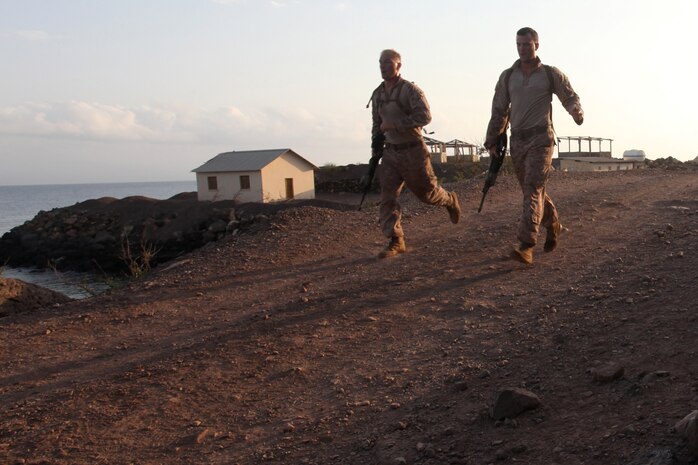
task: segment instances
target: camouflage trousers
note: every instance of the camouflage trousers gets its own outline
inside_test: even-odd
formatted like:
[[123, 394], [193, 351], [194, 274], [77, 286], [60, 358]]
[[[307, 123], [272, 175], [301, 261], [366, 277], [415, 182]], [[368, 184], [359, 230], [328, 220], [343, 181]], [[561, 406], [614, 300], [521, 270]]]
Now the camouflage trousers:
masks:
[[454, 202], [452, 193], [439, 186], [432, 166], [429, 153], [426, 144], [421, 145], [397, 151], [393, 148], [386, 147], [381, 161], [380, 174], [381, 195], [380, 208], [380, 218], [381, 230], [386, 237], [400, 237], [404, 236], [401, 224], [401, 208], [398, 199], [404, 186], [411, 190], [418, 199], [427, 204], [437, 206], [451, 206]]
[[[517, 235], [520, 242], [535, 245], [540, 227], [549, 228], [559, 220], [555, 205], [546, 193], [546, 182], [552, 167], [552, 156], [554, 147], [548, 138], [533, 138], [527, 140], [512, 140], [511, 156], [515, 172], [523, 194], [522, 210]], [[545, 139], [544, 143], [541, 139]]]

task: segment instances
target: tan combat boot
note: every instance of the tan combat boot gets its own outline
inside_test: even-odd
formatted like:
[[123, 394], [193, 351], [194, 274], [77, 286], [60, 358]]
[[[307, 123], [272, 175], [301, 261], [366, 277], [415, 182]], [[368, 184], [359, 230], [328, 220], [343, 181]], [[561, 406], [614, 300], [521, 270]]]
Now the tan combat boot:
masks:
[[520, 247], [512, 249], [511, 257], [516, 260], [522, 263], [531, 265], [533, 262], [533, 245], [525, 243], [521, 243]]
[[393, 236], [390, 241], [388, 245], [384, 250], [379, 253], [378, 258], [386, 258], [393, 257], [401, 253], [406, 252], [406, 246], [403, 237]]
[[547, 229], [546, 240], [544, 246], [544, 252], [551, 252], [556, 249], [558, 245], [560, 237], [562, 233], [569, 230], [563, 226], [559, 222], [555, 222], [551, 227]]
[[451, 192], [452, 205], [446, 207], [449, 214], [450, 219], [453, 224], [457, 224], [459, 221], [461, 210], [458, 198], [456, 192]]

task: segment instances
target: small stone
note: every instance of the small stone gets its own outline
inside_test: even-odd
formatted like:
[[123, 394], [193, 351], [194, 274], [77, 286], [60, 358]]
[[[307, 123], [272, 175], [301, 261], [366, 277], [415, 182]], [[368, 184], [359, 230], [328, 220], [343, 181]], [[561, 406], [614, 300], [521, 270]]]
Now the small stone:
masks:
[[520, 454], [526, 452], [527, 448], [527, 446], [523, 444], [520, 444], [516, 445], [511, 448], [511, 452], [515, 454]]
[[656, 381], [660, 378], [669, 376], [669, 372], [663, 371], [655, 371], [657, 372], [652, 372], [643, 374], [640, 381], [644, 384], [650, 384]]
[[664, 449], [655, 449], [648, 452], [643, 452], [634, 457], [632, 460], [624, 465], [672, 465], [676, 463], [674, 452], [670, 449], [666, 448]]
[[196, 443], [198, 444], [202, 444], [211, 433], [210, 429], [207, 428], [197, 435], [196, 439]]
[[694, 410], [675, 425], [675, 431], [686, 439], [690, 450], [692, 451], [696, 458], [698, 458], [698, 410]]
[[534, 409], [540, 406], [541, 402], [537, 395], [530, 391], [519, 388], [508, 388], [501, 391], [497, 394], [492, 409], [491, 416], [496, 420], [502, 420], [505, 418], [514, 418], [525, 411]]
[[458, 391], [464, 391], [468, 389], [468, 385], [467, 382], [463, 381], [459, 381], [461, 382], [457, 382], [454, 384], [454, 388]]
[[622, 378], [624, 374], [624, 367], [614, 363], [610, 363], [596, 368], [591, 369], [591, 373], [593, 377], [594, 381], [603, 383], [613, 381]]
[[504, 424], [506, 426], [512, 428], [517, 428], [518, 426], [518, 422], [516, 419], [506, 418], [505, 417]]

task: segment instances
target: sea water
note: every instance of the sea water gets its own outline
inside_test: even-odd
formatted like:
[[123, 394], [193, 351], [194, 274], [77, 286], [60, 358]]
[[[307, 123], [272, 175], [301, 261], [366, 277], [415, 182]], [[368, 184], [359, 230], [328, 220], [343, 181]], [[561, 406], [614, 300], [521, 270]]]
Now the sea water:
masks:
[[[83, 201], [105, 197], [113, 197], [119, 199], [131, 196], [141, 196], [157, 199], [167, 199], [180, 193], [196, 191], [196, 181], [118, 183], [17, 186], [0, 186], [0, 236], [14, 228], [33, 218], [41, 211], [47, 211], [57, 208], [71, 206]], [[11, 268], [0, 264], [0, 275], [7, 278], [15, 278], [60, 292], [74, 298], [83, 298], [107, 289], [112, 283], [105, 280], [105, 277], [87, 273], [57, 272], [50, 270], [40, 270], [28, 268]]]

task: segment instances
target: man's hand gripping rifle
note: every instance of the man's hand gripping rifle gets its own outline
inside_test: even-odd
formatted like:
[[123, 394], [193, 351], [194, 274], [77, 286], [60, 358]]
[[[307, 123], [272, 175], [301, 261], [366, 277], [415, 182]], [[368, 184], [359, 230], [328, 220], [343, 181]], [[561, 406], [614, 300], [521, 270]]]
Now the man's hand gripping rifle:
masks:
[[383, 154], [384, 145], [385, 141], [385, 137], [383, 133], [377, 133], [372, 139], [371, 147], [372, 151], [372, 155], [369, 164], [368, 173], [361, 179], [361, 186], [363, 190], [363, 194], [357, 210], [360, 210], [367, 194], [370, 191], [377, 166]]
[[494, 186], [500, 169], [504, 160], [507, 148], [507, 143], [508, 141], [506, 131], [498, 136], [497, 143], [497, 152], [495, 156], [491, 156], [490, 165], [482, 192], [483, 192], [482, 198], [478, 209], [478, 213], [481, 212], [485, 198], [490, 187]]

